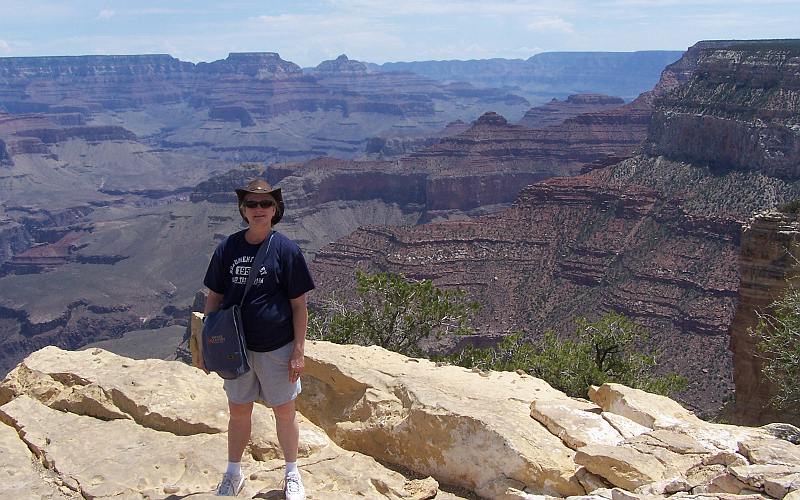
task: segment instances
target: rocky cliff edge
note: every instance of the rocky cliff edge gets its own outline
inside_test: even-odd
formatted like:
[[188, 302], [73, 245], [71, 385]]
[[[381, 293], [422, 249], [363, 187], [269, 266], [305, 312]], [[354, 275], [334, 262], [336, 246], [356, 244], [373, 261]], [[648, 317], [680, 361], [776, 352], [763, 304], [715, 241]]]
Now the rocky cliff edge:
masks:
[[[375, 347], [342, 346], [323, 342], [309, 342], [307, 368], [301, 400], [301, 467], [312, 498], [458, 499], [467, 498], [534, 499], [576, 496], [617, 500], [648, 497], [715, 498], [797, 498], [800, 494], [800, 430], [777, 423], [756, 429], [703, 422], [669, 399], [611, 383], [589, 391], [590, 401], [570, 398], [523, 372], [480, 372], [409, 358]], [[219, 378], [178, 362], [127, 359], [99, 349], [71, 352], [49, 346], [30, 355], [0, 383], [0, 498], [203, 498], [212, 491], [225, 463], [226, 403]], [[249, 480], [240, 496], [248, 498], [280, 498], [282, 463], [270, 411], [256, 406], [252, 441], [243, 460]]]

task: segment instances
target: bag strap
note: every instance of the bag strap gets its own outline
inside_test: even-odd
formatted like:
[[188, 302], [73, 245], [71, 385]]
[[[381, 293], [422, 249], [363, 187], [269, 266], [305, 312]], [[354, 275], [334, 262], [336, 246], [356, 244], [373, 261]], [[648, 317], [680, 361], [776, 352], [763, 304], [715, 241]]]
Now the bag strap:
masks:
[[245, 298], [255, 280], [255, 276], [259, 273], [261, 265], [269, 249], [274, 232], [275, 231], [271, 231], [270, 235], [263, 241], [258, 250], [257, 253], [252, 262], [245, 289], [238, 307], [243, 308]]

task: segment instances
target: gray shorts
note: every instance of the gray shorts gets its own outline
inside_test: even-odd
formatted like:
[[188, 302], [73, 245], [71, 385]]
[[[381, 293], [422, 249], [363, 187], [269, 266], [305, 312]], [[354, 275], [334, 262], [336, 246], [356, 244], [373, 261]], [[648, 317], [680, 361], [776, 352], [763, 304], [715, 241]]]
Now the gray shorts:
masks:
[[289, 378], [289, 363], [293, 349], [294, 341], [276, 350], [266, 352], [258, 352], [247, 350], [247, 355], [251, 368], [249, 372], [236, 379], [224, 381], [224, 389], [230, 402], [237, 404], [243, 404], [252, 402], [261, 399], [267, 407], [279, 406], [295, 399], [301, 391], [301, 384], [299, 379], [293, 384]]

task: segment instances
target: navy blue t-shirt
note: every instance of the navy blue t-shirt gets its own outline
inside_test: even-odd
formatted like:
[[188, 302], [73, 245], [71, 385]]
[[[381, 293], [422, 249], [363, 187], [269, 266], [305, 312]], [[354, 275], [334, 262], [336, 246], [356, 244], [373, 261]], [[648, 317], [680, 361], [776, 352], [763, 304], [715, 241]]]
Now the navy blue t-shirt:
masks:
[[[298, 297], [314, 288], [314, 284], [304, 258], [298, 245], [283, 235], [274, 231], [271, 243], [259, 273], [249, 291], [242, 309], [242, 316], [248, 350], [266, 352], [282, 347], [294, 339], [291, 304], [288, 300]], [[222, 309], [241, 302], [252, 262], [261, 244], [249, 244], [245, 238], [245, 229], [229, 236], [219, 244], [213, 255], [204, 279], [204, 285], [215, 292], [223, 295]]]

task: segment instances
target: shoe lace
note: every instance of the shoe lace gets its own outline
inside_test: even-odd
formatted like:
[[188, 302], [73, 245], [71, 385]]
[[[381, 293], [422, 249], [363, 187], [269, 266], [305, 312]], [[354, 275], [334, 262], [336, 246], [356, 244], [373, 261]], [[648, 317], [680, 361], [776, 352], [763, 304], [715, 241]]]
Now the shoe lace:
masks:
[[222, 493], [231, 493], [235, 491], [235, 484], [236, 476], [233, 474], [225, 473], [218, 487], [218, 491]]
[[297, 475], [293, 474], [288, 474], [285, 478], [286, 490], [291, 493], [299, 493], [301, 489], [300, 479]]

